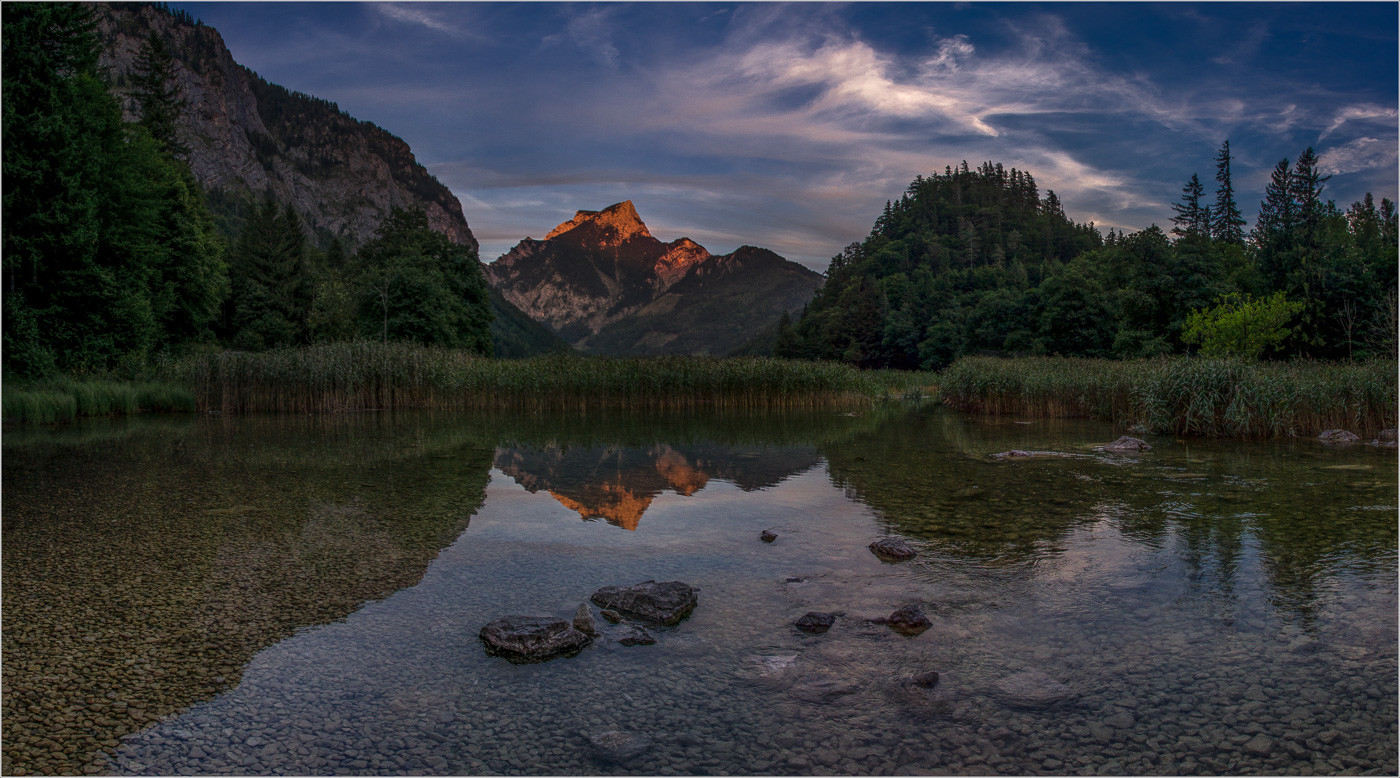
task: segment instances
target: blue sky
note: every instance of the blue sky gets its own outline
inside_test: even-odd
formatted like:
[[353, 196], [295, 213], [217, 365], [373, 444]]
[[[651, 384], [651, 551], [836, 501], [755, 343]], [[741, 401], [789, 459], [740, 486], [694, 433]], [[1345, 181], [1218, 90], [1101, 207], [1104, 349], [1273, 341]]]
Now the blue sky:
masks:
[[1251, 224], [1272, 166], [1312, 145], [1333, 177], [1324, 194], [1344, 207], [1367, 193], [1397, 199], [1397, 3], [858, 3], [852, 4], [680, 3], [173, 3], [220, 30], [235, 58], [272, 82], [327, 99], [407, 140], [421, 162], [456, 194], [489, 262], [526, 236], [538, 238], [579, 209], [595, 210], [631, 198], [653, 234], [666, 241], [685, 235], [720, 254], [744, 244], [764, 246], [821, 271], [842, 246], [865, 237], [887, 199], [897, 198], [915, 175], [991, 160], [1033, 172], [1042, 189], [1055, 189], [1072, 219], [1128, 230], [1166, 223], [1183, 184], [1197, 172], [1213, 198], [1214, 154], [1227, 137], [1235, 154], [1234, 185]]

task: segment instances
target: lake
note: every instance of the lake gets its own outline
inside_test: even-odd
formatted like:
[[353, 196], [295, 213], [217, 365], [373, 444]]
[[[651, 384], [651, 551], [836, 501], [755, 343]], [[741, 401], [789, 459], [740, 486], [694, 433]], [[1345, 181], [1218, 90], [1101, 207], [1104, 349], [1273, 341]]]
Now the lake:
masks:
[[[1099, 449], [1122, 432], [1103, 422], [968, 418], [936, 407], [886, 406], [855, 412], [552, 415], [409, 412], [313, 416], [150, 417], [6, 431], [3, 452], [3, 766], [6, 773], [176, 774], [1396, 774], [1397, 742], [1397, 467], [1395, 451], [1302, 440], [1268, 443], [1150, 438], [1151, 451], [1126, 456]], [[521, 665], [487, 654], [477, 635], [484, 624], [507, 613], [569, 618], [600, 586], [679, 580], [699, 588], [699, 607], [677, 626], [649, 628], [654, 645], [621, 645], [631, 627], [598, 620], [602, 635], [577, 655]], [[919, 554], [909, 562], [882, 562], [867, 547], [881, 537], [904, 538]], [[912, 636], [881, 622], [906, 604], [922, 607], [930, 626]], [[792, 625], [809, 610], [836, 614], [829, 632], [808, 635]], [[1012, 460], [992, 456], [1013, 449], [1046, 453]]]

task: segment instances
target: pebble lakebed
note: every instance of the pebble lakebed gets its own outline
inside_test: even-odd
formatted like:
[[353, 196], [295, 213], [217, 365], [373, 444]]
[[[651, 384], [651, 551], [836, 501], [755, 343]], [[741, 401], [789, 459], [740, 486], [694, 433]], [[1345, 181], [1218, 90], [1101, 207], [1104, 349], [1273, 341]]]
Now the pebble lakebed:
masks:
[[[130, 774], [1394, 774], [1396, 746], [1395, 554], [1383, 538], [1394, 517], [1393, 453], [1257, 451], [1231, 446], [1186, 458], [1170, 444], [1135, 459], [1099, 454], [1084, 442], [1104, 428], [1077, 429], [1057, 447], [1080, 455], [1052, 462], [994, 462], [988, 455], [998, 447], [1056, 448], [1027, 428], [989, 427], [939, 414], [920, 415], [918, 424], [859, 432], [814, 467], [791, 474], [777, 486], [747, 491], [717, 480], [692, 495], [660, 494], [635, 532], [589, 521], [496, 471], [469, 528], [452, 542], [459, 520], [422, 537], [448, 537], [435, 562], [408, 553], [393, 559], [424, 572], [419, 582], [324, 619], [335, 623], [290, 630], [241, 666], [236, 688], [207, 687], [152, 725], [96, 750], [85, 771]], [[653, 628], [656, 645], [621, 646], [629, 625], [596, 620], [603, 636], [577, 656], [522, 666], [487, 656], [474, 635], [490, 618], [514, 612], [569, 617], [597, 586], [646, 580], [685, 580], [701, 588], [697, 611], [676, 627]], [[1281, 534], [1262, 525], [1231, 535], [1221, 529], [1258, 521], [1307, 484], [1325, 491], [1337, 516], [1362, 521], [1340, 537]], [[898, 480], [900, 467], [927, 468], [944, 459], [953, 462], [924, 495], [882, 492], [876, 473]], [[921, 604], [933, 624], [912, 638], [875, 622], [902, 605]], [[912, 562], [882, 563], [866, 546], [884, 535], [904, 537], [919, 553]], [[593, 744], [600, 732], [633, 732], [645, 746], [618, 762]], [[922, 460], [892, 462], [887, 437], [919, 447], [919, 435], [934, 435], [943, 447]], [[1063, 688], [1046, 697], [1008, 692], [1007, 679], [1042, 677]], [[812, 610], [839, 614], [828, 633], [805, 635], [792, 622]], [[316, 554], [324, 555], [324, 534], [345, 520], [313, 499], [322, 525], [314, 525]], [[928, 669], [941, 673], [931, 690], [908, 682]], [[979, 536], [977, 519], [1016, 517]], [[340, 540], [355, 549], [368, 538], [362, 529]], [[451, 446], [435, 463], [457, 462], [466, 455]], [[424, 470], [422, 451], [402, 458], [415, 471]], [[414, 510], [434, 510], [442, 500], [421, 497]], [[1303, 543], [1321, 547], [1317, 554], [1289, 557]], [[1163, 527], [1145, 534], [1139, 522], [1154, 517]], [[359, 493], [360, 506], [389, 504]], [[15, 656], [7, 634], [6, 675]], [[435, 479], [457, 471], [436, 466]]]

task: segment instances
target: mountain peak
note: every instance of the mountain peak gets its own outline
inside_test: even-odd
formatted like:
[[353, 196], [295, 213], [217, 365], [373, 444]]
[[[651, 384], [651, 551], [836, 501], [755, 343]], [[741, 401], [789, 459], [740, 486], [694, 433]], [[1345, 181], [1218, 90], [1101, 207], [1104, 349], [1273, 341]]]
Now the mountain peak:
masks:
[[605, 246], [614, 246], [634, 237], [652, 237], [629, 199], [599, 211], [578, 210], [573, 219], [559, 225], [547, 234], [545, 239], [550, 240], [585, 226], [591, 227], [587, 232], [597, 241]]

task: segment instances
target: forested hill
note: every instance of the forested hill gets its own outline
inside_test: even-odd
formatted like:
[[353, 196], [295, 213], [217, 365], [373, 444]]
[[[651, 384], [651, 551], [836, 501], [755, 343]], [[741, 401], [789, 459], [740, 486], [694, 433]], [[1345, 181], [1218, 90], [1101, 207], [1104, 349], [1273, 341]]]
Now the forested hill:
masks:
[[350, 117], [331, 102], [272, 85], [233, 59], [217, 30], [155, 3], [105, 3], [92, 6], [102, 47], [99, 70], [133, 115], [132, 80], [141, 51], [153, 34], [164, 43], [174, 61], [174, 97], [183, 103], [176, 116], [175, 134], [187, 153], [185, 158], [227, 234], [235, 234], [241, 226], [249, 194], [259, 197], [270, 190], [276, 201], [291, 205], [321, 245], [337, 235], [355, 245], [367, 241], [393, 207], [424, 209], [431, 227], [461, 245], [478, 248], [456, 197], [421, 166], [405, 142], [376, 125]]
[[1370, 196], [1343, 212], [1322, 197], [1325, 181], [1310, 148], [1293, 165], [1283, 159], [1262, 204], [1260, 224], [1245, 234], [1231, 180], [1228, 141], [1217, 159], [1217, 191], [1213, 206], [1194, 174], [1174, 209], [1172, 235], [1155, 226], [1130, 235], [1102, 234], [1091, 224], [1074, 224], [1051, 190], [1041, 197], [1032, 174], [988, 162], [973, 170], [964, 163], [939, 175], [916, 178], [897, 202], [889, 202], [868, 237], [832, 259], [826, 282], [797, 321], [779, 326], [774, 355], [835, 360], [871, 367], [938, 369], [965, 354], [1049, 354], [1114, 357], [1141, 357], [1187, 350], [1187, 323], [1193, 311], [1235, 310], [1266, 297], [1277, 300], [1273, 310], [1291, 311], [1265, 355], [1346, 358], [1395, 353], [1396, 213], [1388, 199], [1377, 209]]

